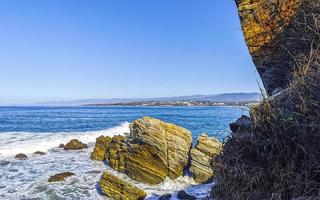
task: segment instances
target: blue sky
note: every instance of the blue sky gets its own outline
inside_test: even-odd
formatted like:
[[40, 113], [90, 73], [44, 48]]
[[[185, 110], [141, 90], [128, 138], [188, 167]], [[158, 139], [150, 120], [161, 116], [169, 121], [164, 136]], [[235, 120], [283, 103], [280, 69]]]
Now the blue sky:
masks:
[[13, 103], [79, 99], [84, 98], [139, 97], [150, 97], [221, 93], [228, 92], [251, 92], [258, 91], [257, 79], [259, 79], [244, 41], [234, 1], [230, 0], [71, 0], [11, 0], [0, 2], [0, 104]]

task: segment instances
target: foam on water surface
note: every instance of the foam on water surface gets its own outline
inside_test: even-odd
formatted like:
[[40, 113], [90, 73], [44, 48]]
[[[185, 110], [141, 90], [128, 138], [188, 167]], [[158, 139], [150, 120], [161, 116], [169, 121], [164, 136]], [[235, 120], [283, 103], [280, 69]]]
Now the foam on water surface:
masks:
[[129, 132], [129, 123], [124, 121], [121, 125], [108, 129], [99, 131], [77, 132], [58, 132], [60, 133], [52, 132], [53, 133], [47, 132], [43, 133], [31, 132], [9, 132], [0, 134], [0, 157], [12, 156], [20, 153], [30, 154], [36, 151], [41, 151], [46, 152], [51, 149], [58, 146], [62, 143], [64, 144], [72, 139], [76, 138], [85, 143], [90, 143], [95, 142], [96, 138], [102, 135], [106, 135], [111, 137], [115, 135], [123, 135]]
[[[61, 133], [34, 133], [30, 132], [0, 133], [0, 199], [56, 199], [99, 199], [107, 199], [99, 193], [97, 184], [104, 170], [108, 170], [127, 181], [133, 183], [148, 193], [148, 199], [157, 199], [161, 195], [169, 193], [173, 193], [173, 199], [176, 199], [177, 191], [184, 189], [189, 193], [195, 195], [199, 199], [205, 198], [213, 184], [196, 186], [192, 178], [187, 176], [172, 180], [168, 179], [159, 185], [152, 186], [134, 181], [128, 177], [113, 170], [102, 162], [93, 161], [89, 158], [94, 145], [95, 139], [101, 135], [111, 136], [116, 135], [123, 135], [129, 133], [129, 123], [125, 122], [120, 125], [106, 130], [101, 131]], [[81, 151], [66, 151], [57, 147], [60, 143], [64, 143], [75, 138], [89, 144], [89, 148]], [[47, 181], [50, 176], [62, 172], [72, 172], [77, 175], [67, 179], [67, 181], [58, 183], [48, 183]], [[26, 160], [17, 160], [13, 158], [16, 153], [24, 153], [30, 157]], [[44, 151], [48, 154], [42, 156], [31, 154], [36, 151]]]

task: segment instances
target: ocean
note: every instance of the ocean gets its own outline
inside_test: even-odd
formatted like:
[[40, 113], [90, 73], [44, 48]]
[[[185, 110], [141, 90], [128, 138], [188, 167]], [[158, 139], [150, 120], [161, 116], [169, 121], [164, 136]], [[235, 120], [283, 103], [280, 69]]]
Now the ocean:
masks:
[[[156, 186], [147, 185], [130, 180], [127, 176], [117, 173], [103, 163], [90, 160], [90, 154], [94, 146], [95, 139], [101, 135], [111, 136], [116, 135], [123, 135], [129, 133], [129, 123], [136, 119], [146, 116], [157, 118], [167, 122], [176, 124], [188, 129], [192, 132], [194, 143], [199, 135], [204, 132], [223, 141], [230, 133], [229, 124], [244, 114], [248, 114], [248, 109], [241, 107], [0, 107], [0, 199], [34, 199], [50, 199], [54, 200], [67, 199], [107, 199], [99, 194], [97, 184], [103, 171], [108, 170], [133, 183], [148, 193], [148, 199], [157, 199], [159, 195], [170, 193], [175, 197], [177, 191], [183, 189], [201, 199], [205, 197], [214, 183], [198, 186], [193, 182], [192, 178], [186, 175], [175, 180], [168, 180]], [[65, 143], [74, 138], [88, 144], [89, 149], [78, 151], [65, 151], [57, 147], [61, 143]], [[77, 175], [64, 182], [58, 183], [47, 183], [49, 176], [69, 170]], [[23, 153], [29, 156], [27, 160], [15, 160], [14, 156], [19, 153]], [[35, 150], [46, 152], [45, 156], [34, 155]]]

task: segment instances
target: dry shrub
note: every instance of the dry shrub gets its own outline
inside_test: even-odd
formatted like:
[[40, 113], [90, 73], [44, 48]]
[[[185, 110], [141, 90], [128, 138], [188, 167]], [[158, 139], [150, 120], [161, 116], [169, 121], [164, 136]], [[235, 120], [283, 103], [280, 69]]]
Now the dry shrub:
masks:
[[[320, 47], [320, 0], [305, 0], [302, 7], [305, 12], [300, 12], [293, 23], [300, 38], [295, 45], [305, 45], [305, 51], [298, 54], [293, 58], [294, 71], [291, 82], [280, 95], [265, 100], [259, 105], [251, 109], [251, 116], [254, 126], [253, 131], [239, 131], [233, 134], [226, 140], [223, 152], [216, 160], [214, 168], [218, 184], [212, 189], [212, 197], [219, 199], [242, 200], [282, 199], [286, 200], [293, 199], [320, 199]], [[290, 48], [283, 47], [287, 52], [294, 46], [290, 42]], [[293, 33], [288, 33], [283, 37], [288, 37]]]

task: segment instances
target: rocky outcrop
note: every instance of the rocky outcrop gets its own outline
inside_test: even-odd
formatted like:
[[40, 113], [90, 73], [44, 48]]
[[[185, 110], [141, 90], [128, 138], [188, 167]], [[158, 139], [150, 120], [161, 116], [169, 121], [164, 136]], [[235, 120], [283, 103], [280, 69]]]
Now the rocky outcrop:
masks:
[[59, 182], [63, 181], [67, 178], [75, 175], [74, 173], [68, 172], [65, 172], [51, 176], [48, 180], [48, 182]]
[[188, 193], [183, 190], [182, 190], [178, 192], [178, 198], [181, 200], [196, 200], [197, 198], [193, 196], [188, 194]]
[[245, 115], [242, 115], [241, 118], [239, 118], [236, 122], [230, 123], [230, 128], [233, 133], [235, 133], [239, 131], [251, 131], [253, 128], [253, 123], [251, 118]]
[[63, 148], [66, 150], [79, 150], [83, 149], [88, 148], [87, 144], [85, 144], [80, 141], [76, 139], [72, 139], [71, 141], [66, 144]]
[[111, 138], [107, 136], [101, 136], [97, 138], [96, 141], [95, 147], [91, 155], [92, 160], [103, 161], [105, 157], [106, 152], [108, 149], [111, 142], [112, 138]]
[[19, 160], [24, 160], [28, 158], [28, 156], [22, 153], [18, 154], [14, 157]]
[[199, 183], [204, 183], [210, 180], [213, 176], [212, 163], [213, 158], [220, 154], [220, 153], [222, 149], [222, 143], [220, 142], [215, 138], [209, 137], [205, 134], [201, 134], [198, 139], [196, 145], [191, 151], [191, 165], [190, 170], [192, 173], [196, 182]]
[[306, 12], [319, 12], [311, 8], [307, 8], [309, 4], [317, 1], [311, 0], [237, 0], [238, 8], [243, 30], [244, 36], [257, 69], [264, 83], [265, 87], [270, 95], [286, 87], [292, 78], [293, 71], [302, 66], [297, 66], [296, 59], [302, 55], [308, 55], [315, 33], [310, 25], [308, 30], [303, 27], [310, 20], [314, 20], [311, 15], [307, 17]]
[[172, 198], [172, 194], [165, 194], [161, 196], [160, 195], [159, 200], [170, 200]]
[[144, 199], [147, 195], [144, 191], [129, 183], [124, 181], [113, 175], [108, 172], [104, 172], [99, 183], [101, 190], [102, 193], [107, 196], [115, 200], [125, 200], [123, 199], [130, 200], [140, 200]]
[[130, 177], [135, 180], [151, 184], [157, 184], [163, 182], [167, 177], [174, 179], [182, 175], [185, 167], [188, 163], [188, 157], [192, 142], [192, 139], [190, 131], [178, 126], [171, 124], [149, 117], [144, 117], [133, 122], [130, 126], [130, 139], [119, 135], [113, 138], [106, 153], [105, 158], [112, 168], [118, 171], [125, 173]]
[[33, 153], [36, 155], [40, 155], [41, 156], [47, 154], [41, 151], [37, 151]]

